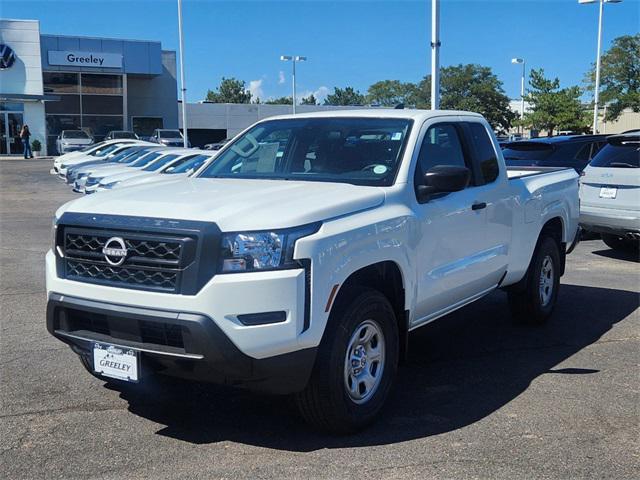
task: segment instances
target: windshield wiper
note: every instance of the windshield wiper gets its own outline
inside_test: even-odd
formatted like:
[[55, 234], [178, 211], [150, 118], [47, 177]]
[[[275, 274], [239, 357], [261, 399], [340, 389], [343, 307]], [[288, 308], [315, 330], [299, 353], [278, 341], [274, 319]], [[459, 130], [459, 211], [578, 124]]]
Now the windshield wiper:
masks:
[[625, 162], [612, 162], [608, 165], [611, 167], [628, 168], [639, 168], [639, 166], [630, 164]]

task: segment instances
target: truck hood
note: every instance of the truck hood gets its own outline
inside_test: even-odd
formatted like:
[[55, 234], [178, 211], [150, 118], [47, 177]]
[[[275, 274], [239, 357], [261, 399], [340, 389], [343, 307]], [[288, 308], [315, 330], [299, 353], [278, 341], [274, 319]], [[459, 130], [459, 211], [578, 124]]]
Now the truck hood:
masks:
[[289, 228], [341, 216], [376, 207], [384, 202], [385, 194], [382, 188], [323, 182], [302, 182], [278, 180], [268, 180], [186, 178], [178, 180], [101, 192], [75, 200], [64, 205], [56, 212], [56, 218], [67, 212], [180, 219], [210, 222], [215, 222], [222, 231], [233, 231]]

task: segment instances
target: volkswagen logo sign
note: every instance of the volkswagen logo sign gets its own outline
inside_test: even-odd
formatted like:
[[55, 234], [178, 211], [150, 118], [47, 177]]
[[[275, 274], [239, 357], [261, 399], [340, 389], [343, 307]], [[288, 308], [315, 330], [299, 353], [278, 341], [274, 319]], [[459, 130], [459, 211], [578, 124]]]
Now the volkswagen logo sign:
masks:
[[14, 52], [9, 46], [4, 44], [0, 44], [0, 70], [8, 69], [14, 64], [16, 57]]
[[102, 250], [103, 255], [108, 263], [113, 266], [119, 266], [123, 264], [126, 258], [128, 251], [125, 243], [123, 239], [119, 237], [110, 237], [106, 242]]

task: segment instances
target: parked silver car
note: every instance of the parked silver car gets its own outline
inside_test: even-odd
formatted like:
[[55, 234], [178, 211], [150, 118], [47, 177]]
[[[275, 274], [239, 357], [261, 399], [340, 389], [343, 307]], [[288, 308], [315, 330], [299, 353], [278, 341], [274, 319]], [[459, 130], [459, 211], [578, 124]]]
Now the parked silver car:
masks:
[[[173, 129], [156, 129], [153, 133], [149, 140], [151, 142], [160, 144], [165, 146], [178, 147], [184, 147], [184, 140], [182, 134], [179, 130]], [[189, 148], [190, 147], [190, 143], [188, 143]]]
[[64, 130], [57, 136], [56, 143], [57, 153], [60, 155], [70, 152], [80, 150], [94, 143], [93, 139], [89, 134], [82, 130]]
[[604, 242], [613, 249], [640, 248], [640, 133], [631, 133], [612, 136], [607, 139], [607, 144], [602, 148], [583, 172], [580, 184], [580, 223], [585, 230], [601, 234]]

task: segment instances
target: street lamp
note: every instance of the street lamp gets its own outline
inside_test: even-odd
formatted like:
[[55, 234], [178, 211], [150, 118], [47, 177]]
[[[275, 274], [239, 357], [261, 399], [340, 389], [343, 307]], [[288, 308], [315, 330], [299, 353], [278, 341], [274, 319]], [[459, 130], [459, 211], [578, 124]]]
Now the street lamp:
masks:
[[[513, 58], [511, 61], [512, 64], [522, 64], [521, 85], [521, 111], [520, 115], [521, 121], [524, 117], [525, 109], [525, 101], [524, 97], [525, 93], [525, 86], [526, 66], [524, 58]], [[524, 125], [520, 127], [524, 130]]]
[[435, 110], [439, 109], [440, 103], [440, 82], [439, 59], [439, 50], [441, 45], [439, 24], [440, 10], [439, 0], [432, 0], [432, 17], [431, 15], [432, 22], [431, 31], [432, 35], [431, 44], [431, 109]]
[[598, 110], [599, 96], [600, 78], [601, 56], [602, 31], [603, 17], [603, 11], [604, 3], [619, 3], [623, 0], [578, 0], [578, 4], [589, 4], [599, 2], [599, 8], [598, 30], [597, 45], [596, 70], [594, 100], [593, 134], [597, 134]]
[[186, 97], [186, 92], [184, 68], [184, 58], [183, 35], [182, 12], [182, 0], [178, 0], [178, 16], [179, 38], [180, 69], [181, 85], [182, 116], [183, 130], [183, 144], [184, 148], [188, 148], [189, 143], [188, 140], [187, 117], [186, 108], [187, 110]]
[[302, 56], [281, 55], [280, 60], [283, 61], [292, 61], [292, 84], [293, 88], [292, 105], [292, 111], [295, 116], [296, 112], [296, 63], [306, 61], [308, 57]]

